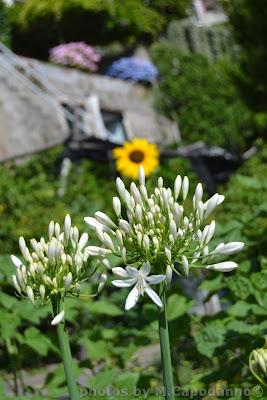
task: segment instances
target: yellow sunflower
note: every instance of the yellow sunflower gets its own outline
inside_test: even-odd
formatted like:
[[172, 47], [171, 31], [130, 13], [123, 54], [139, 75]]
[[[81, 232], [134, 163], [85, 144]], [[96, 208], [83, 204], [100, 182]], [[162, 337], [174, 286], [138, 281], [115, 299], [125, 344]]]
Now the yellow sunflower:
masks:
[[149, 176], [155, 169], [159, 163], [159, 154], [157, 146], [148, 142], [147, 139], [134, 139], [130, 142], [125, 142], [123, 146], [113, 150], [113, 154], [116, 161], [116, 167], [119, 172], [125, 176], [136, 180], [138, 177], [138, 172], [139, 166], [143, 166], [146, 176]]

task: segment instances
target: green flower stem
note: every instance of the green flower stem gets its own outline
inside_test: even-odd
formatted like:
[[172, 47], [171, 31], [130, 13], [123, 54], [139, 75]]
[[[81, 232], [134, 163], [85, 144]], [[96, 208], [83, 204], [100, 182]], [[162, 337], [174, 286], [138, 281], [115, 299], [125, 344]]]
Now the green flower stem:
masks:
[[159, 321], [159, 333], [160, 339], [161, 353], [163, 372], [163, 377], [165, 389], [166, 393], [165, 400], [175, 400], [174, 394], [174, 390], [172, 370], [172, 366], [170, 348], [170, 344], [169, 337], [167, 316], [166, 305], [166, 297], [164, 288], [162, 285], [161, 290], [161, 298], [163, 306], [162, 308], [159, 308], [158, 323]]
[[[74, 377], [73, 368], [73, 362], [70, 348], [69, 341], [64, 322], [62, 322], [57, 325], [57, 333], [59, 344], [61, 354], [63, 363], [70, 396], [70, 400], [79, 400], [80, 398], [77, 384]], [[61, 310], [61, 300], [57, 298], [52, 300], [52, 305], [54, 316], [56, 316]]]

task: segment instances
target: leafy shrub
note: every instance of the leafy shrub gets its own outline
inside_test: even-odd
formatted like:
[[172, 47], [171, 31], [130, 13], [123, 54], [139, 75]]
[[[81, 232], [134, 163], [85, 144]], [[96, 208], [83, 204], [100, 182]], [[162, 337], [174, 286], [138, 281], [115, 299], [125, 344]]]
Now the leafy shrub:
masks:
[[153, 59], [159, 70], [159, 84], [156, 94], [157, 107], [166, 115], [177, 120], [180, 126], [182, 137], [186, 143], [202, 140], [211, 145], [217, 145], [232, 149], [245, 150], [255, 132], [256, 126], [253, 115], [241, 101], [236, 90], [227, 73], [228, 64], [226, 60], [212, 64], [202, 55], [186, 55], [178, 53], [174, 45], [166, 41], [153, 45], [152, 50]]
[[[263, 344], [263, 336], [266, 332], [266, 296], [267, 246], [266, 206], [262, 201], [266, 193], [267, 159], [266, 145], [257, 155], [247, 161], [230, 181], [226, 189], [226, 200], [222, 210], [217, 212], [216, 220], [221, 221], [217, 235], [218, 241], [243, 240], [246, 244], [246, 251], [239, 256], [240, 266], [233, 275], [214, 276], [211, 272], [202, 286], [204, 301], [208, 301], [212, 294], [220, 294], [222, 309], [218, 314], [211, 316], [196, 315], [190, 310], [193, 304], [192, 293], [185, 294], [182, 280], [175, 283], [168, 299], [169, 324], [175, 372], [175, 384], [190, 390], [221, 388], [253, 388], [255, 382], [247, 367], [250, 350]], [[123, 291], [115, 291], [108, 285], [97, 301], [68, 299], [66, 303], [68, 323], [70, 328], [73, 353], [77, 362], [76, 366], [77, 374], [86, 377], [89, 369], [91, 375], [85, 383], [88, 388], [104, 388], [111, 384], [115, 389], [125, 387], [131, 390], [137, 388], [150, 389], [149, 399], [157, 398], [152, 395], [153, 388], [162, 386], [159, 374], [159, 357], [156, 309], [150, 304], [138, 305], [132, 312], [125, 314], [122, 307], [125, 296]], [[100, 209], [109, 213], [110, 198], [115, 192], [115, 185], [110, 179], [108, 170], [103, 164], [87, 161], [72, 166], [64, 198], [57, 198], [58, 182], [55, 169], [55, 161], [60, 152], [60, 148], [35, 157], [22, 165], [0, 166], [0, 210], [1, 216], [0, 247], [2, 253], [16, 252], [18, 235], [23, 234], [28, 238], [42, 235], [50, 218], [61, 220], [66, 212], [71, 212], [74, 222], [84, 227], [82, 217]], [[49, 308], [39, 309], [33, 308], [29, 303], [14, 297], [11, 282], [12, 267], [7, 255], [0, 257], [0, 316], [0, 363], [2, 371], [14, 372], [14, 366], [31, 369], [59, 362], [55, 332], [48, 323]], [[43, 386], [38, 390], [29, 388], [36, 400], [62, 397], [67, 391], [62, 368], [58, 367], [48, 373]], [[171, 185], [177, 173], [189, 175], [190, 181], [195, 178], [187, 162], [179, 159], [172, 159], [162, 163], [157, 172], [148, 181], [148, 186], [153, 187], [161, 173], [167, 185]], [[83, 283], [82, 292], [86, 294], [95, 292], [90, 284]], [[201, 281], [201, 275], [189, 280]]]
[[170, 23], [168, 27], [167, 36], [168, 40], [174, 44], [178, 52], [188, 53], [186, 54], [196, 53], [204, 55], [212, 62], [217, 59], [225, 56], [234, 57], [236, 52], [236, 46], [233, 41], [232, 35], [227, 27], [223, 25], [200, 26], [193, 22], [191, 18], [187, 18], [182, 20], [175, 20]]
[[144, 60], [140, 58], [134, 57], [125, 57], [113, 62], [111, 66], [107, 68], [106, 74], [110, 76], [119, 78], [120, 79], [133, 81], [138, 82], [148, 82], [150, 83], [156, 80], [158, 73], [157, 69], [154, 64], [147, 60]]
[[16, 50], [25, 54], [43, 58], [47, 58], [49, 48], [53, 47], [61, 42], [82, 41], [88, 42], [94, 45], [105, 45], [117, 41], [126, 44], [133, 44], [139, 39], [150, 39], [156, 36], [163, 29], [164, 19], [156, 9], [149, 7], [143, 0], [129, 0], [125, 2], [104, 0], [90, 0], [86, 1], [82, 0], [67, 0], [63, 2], [60, 0], [27, 0], [24, 4], [15, 6], [13, 14], [13, 44]]
[[50, 61], [59, 64], [71, 66], [74, 66], [91, 71], [97, 71], [97, 64], [101, 58], [100, 54], [92, 47], [83, 42], [71, 42], [71, 43], [59, 45], [55, 47], [50, 50]]
[[267, 50], [266, 46], [267, 28], [266, 24], [267, 14], [267, 3], [261, 0], [232, 0], [234, 1], [222, 0], [229, 18], [230, 26], [234, 37], [240, 48], [239, 61], [237, 68], [234, 68], [233, 73], [236, 82], [248, 105], [254, 110], [258, 112], [266, 112], [267, 108]]
[[6, 45], [8, 45], [10, 41], [10, 27], [8, 15], [8, 11], [3, 0], [0, 0], [0, 42], [2, 42]]
[[[34, 368], [37, 373], [39, 365], [44, 372], [44, 365], [59, 362], [55, 332], [50, 326], [49, 307], [40, 309], [32, 307], [27, 301], [16, 298], [11, 284], [14, 271], [9, 258], [10, 253], [18, 253], [18, 235], [24, 235], [26, 240], [44, 235], [49, 220], [62, 220], [66, 212], [70, 212], [75, 224], [84, 230], [83, 216], [92, 215], [95, 211], [100, 210], [110, 213], [110, 200], [115, 193], [115, 182], [110, 179], [109, 170], [104, 164], [85, 160], [72, 166], [67, 181], [67, 185], [64, 197], [58, 197], [59, 179], [56, 173], [56, 161], [63, 148], [58, 148], [43, 153], [20, 165], [12, 164], [0, 166], [0, 215], [2, 223], [0, 225], [0, 246], [1, 250], [0, 261], [0, 313], [1, 317], [0, 330], [0, 363], [2, 372], [14, 372], [14, 368]], [[158, 337], [157, 316], [156, 310], [148, 304], [137, 308], [130, 314], [124, 314], [122, 306], [125, 296], [123, 292], [113, 291], [109, 284], [98, 301], [69, 299], [66, 301], [68, 324], [71, 328], [72, 349], [77, 361], [77, 374], [86, 375], [89, 367], [94, 376], [87, 383], [88, 387], [97, 388], [112, 385], [116, 388], [127, 387], [132, 391], [135, 387], [148, 388], [161, 383], [158, 370], [159, 360], [157, 346]], [[43, 392], [46, 399], [57, 398], [66, 394], [67, 390], [62, 368], [57, 368], [53, 371], [49, 372], [42, 388], [28, 388], [40, 400]], [[149, 190], [157, 181], [158, 174], [162, 175], [167, 185], [172, 184], [175, 176], [179, 173], [188, 175], [192, 181], [195, 177], [186, 160], [172, 159], [162, 163], [157, 172], [148, 181]], [[186, 313], [191, 303], [181, 295], [173, 294], [170, 300], [169, 307], [178, 300], [181, 307], [171, 313], [173, 342], [177, 339], [176, 328], [183, 320], [185, 325], [178, 335], [189, 334], [185, 323], [188, 319]], [[151, 353], [149, 368], [144, 368], [141, 354], [144, 350]], [[81, 292], [87, 294], [96, 292], [89, 283], [83, 283]], [[0, 381], [0, 396], [3, 391], [4, 383]], [[19, 377], [17, 382], [22, 385]]]
[[[221, 379], [241, 387], [245, 381], [248, 388], [254, 382], [248, 367], [248, 360], [251, 349], [263, 346], [267, 327], [266, 320], [267, 313], [266, 308], [266, 290], [267, 256], [266, 252], [267, 240], [267, 226], [266, 222], [267, 206], [265, 199], [267, 183], [266, 179], [267, 169], [267, 148], [265, 144], [258, 154], [245, 163], [231, 180], [225, 193], [226, 199], [223, 210], [219, 211], [217, 219], [221, 221], [217, 235], [218, 240], [241, 240], [245, 242], [245, 249], [239, 257], [240, 266], [233, 275], [226, 276], [222, 279], [217, 277], [213, 280], [212, 276], [201, 285], [202, 289], [209, 291], [208, 298], [215, 293], [220, 293], [222, 307], [222, 311], [214, 317], [202, 319], [203, 327], [197, 331], [195, 338], [197, 349], [201, 354], [213, 360], [214, 366], [218, 363], [218, 368], [214, 367], [205, 378], [209, 381], [218, 375]], [[228, 365], [224, 370], [222, 365]]]
[[[23, 235], [27, 240], [33, 237], [41, 237], [46, 230], [47, 224], [52, 218], [60, 222], [68, 211], [73, 216], [74, 222], [78, 227], [84, 226], [83, 216], [92, 214], [98, 210], [110, 213], [110, 198], [115, 195], [116, 190], [114, 181], [110, 179], [110, 173], [107, 165], [87, 160], [72, 165], [68, 178], [65, 196], [62, 198], [57, 195], [60, 184], [56, 169], [56, 161], [63, 148], [58, 148], [43, 153], [20, 165], [13, 164], [8, 167], [0, 164], [0, 219], [7, 221], [0, 225], [0, 246], [2, 254], [16, 252], [18, 248], [18, 236]], [[161, 175], [171, 184], [178, 173], [187, 174], [192, 178], [194, 177], [186, 160], [174, 159], [163, 163], [156, 173]], [[154, 175], [148, 182], [154, 183]]]

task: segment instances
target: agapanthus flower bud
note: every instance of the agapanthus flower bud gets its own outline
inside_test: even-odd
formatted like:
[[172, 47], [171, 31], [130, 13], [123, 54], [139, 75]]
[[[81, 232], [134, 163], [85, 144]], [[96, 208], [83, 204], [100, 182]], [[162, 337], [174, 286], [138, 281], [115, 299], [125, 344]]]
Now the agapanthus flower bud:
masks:
[[73, 277], [71, 272], [69, 272], [66, 277], [65, 276], [64, 283], [65, 289], [68, 289], [71, 285], [73, 281]]
[[113, 222], [106, 214], [99, 211], [95, 213], [95, 217], [98, 221], [104, 225], [106, 225], [111, 228], [116, 228], [116, 226]]
[[183, 272], [186, 277], [189, 275], [189, 264], [187, 259], [185, 255], [182, 255], [182, 268]]
[[[64, 221], [64, 232], [66, 240], [68, 240], [70, 236], [71, 224], [71, 218], [69, 214], [67, 214]], [[51, 241], [51, 238], [50, 239]]]
[[189, 188], [189, 180], [187, 176], [186, 175], [183, 179], [182, 186], [182, 191], [183, 199], [184, 201], [187, 197]]
[[14, 286], [18, 293], [21, 294], [21, 288], [19, 284], [18, 283], [17, 279], [15, 275], [13, 275], [12, 278]]
[[170, 265], [167, 265], [165, 275], [166, 273], [166, 282], [167, 286], [170, 286], [171, 284], [173, 272], [173, 270]]
[[88, 241], [88, 235], [87, 233], [83, 233], [80, 238], [78, 244], [79, 249], [82, 250], [86, 245]]
[[106, 283], [107, 279], [107, 275], [106, 273], [102, 273], [99, 280], [99, 284], [98, 286], [97, 293], [101, 292], [103, 289]]
[[244, 245], [244, 243], [242, 242], [231, 242], [227, 244], [222, 243], [218, 245], [212, 253], [213, 254], [228, 255], [237, 253], [243, 249]]
[[138, 172], [138, 176], [140, 185], [145, 185], [145, 172], [143, 167], [141, 165]]
[[178, 197], [179, 196], [182, 184], [182, 179], [180, 175], [178, 175], [175, 180], [174, 187], [174, 197], [176, 201]]
[[54, 317], [53, 321], [52, 319], [51, 325], [56, 326], [54, 325], [58, 325], [61, 321], [62, 322], [64, 318], [64, 310], [62, 311]]
[[113, 208], [117, 217], [120, 217], [121, 215], [121, 203], [119, 198], [117, 197], [113, 197]]
[[29, 286], [26, 287], [26, 292], [29, 299], [34, 305], [35, 303], [34, 298], [34, 294], [32, 288]]
[[15, 267], [20, 268], [22, 264], [21, 260], [17, 257], [13, 255], [10, 256], [11, 260]]
[[125, 186], [122, 180], [118, 177], [116, 180], [116, 186], [119, 194], [121, 198], [125, 201], [125, 193], [126, 191]]
[[234, 263], [236, 262], [229, 261], [225, 261], [227, 262], [221, 262], [216, 264], [208, 265], [205, 267], [208, 269], [212, 269], [218, 271], [225, 272], [229, 272], [233, 270], [238, 267], [238, 264]]
[[130, 224], [125, 220], [121, 219], [119, 221], [119, 226], [120, 230], [126, 233], [127, 234], [131, 232], [131, 228]]

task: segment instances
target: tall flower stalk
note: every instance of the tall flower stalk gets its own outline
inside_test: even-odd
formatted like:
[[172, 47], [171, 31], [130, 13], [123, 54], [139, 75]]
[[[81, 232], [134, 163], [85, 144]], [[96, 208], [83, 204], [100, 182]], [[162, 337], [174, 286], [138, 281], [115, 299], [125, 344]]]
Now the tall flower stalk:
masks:
[[[213, 237], [216, 225], [214, 220], [210, 221], [210, 216], [214, 209], [223, 202], [225, 197], [216, 193], [207, 202], [202, 202], [203, 190], [201, 183], [196, 186], [192, 201], [188, 202], [189, 182], [187, 177], [176, 176], [173, 189], [164, 187], [163, 179], [159, 177], [157, 186], [152, 194], [148, 194], [145, 184], [145, 170], [140, 166], [139, 171], [139, 187], [132, 181], [129, 192], [121, 179], [117, 178], [116, 185], [120, 197], [113, 197], [113, 206], [115, 214], [115, 221], [100, 211], [96, 212], [94, 217], [86, 217], [85, 221], [96, 233], [101, 243], [101, 246], [88, 246], [86, 250], [90, 256], [98, 256], [98, 262], [110, 269], [117, 278], [112, 282], [114, 286], [122, 288], [131, 288], [125, 303], [125, 309], [128, 310], [135, 306], [140, 296], [147, 295], [157, 306], [159, 310], [159, 331], [162, 359], [164, 383], [166, 391], [166, 399], [170, 400], [174, 398], [171, 358], [166, 307], [166, 292], [171, 284], [173, 274], [188, 277], [190, 270], [202, 268], [217, 271], [228, 272], [234, 270], [238, 265], [231, 261], [224, 261], [225, 256], [236, 253], [245, 245], [241, 242], [221, 243], [214, 249], [210, 249], [210, 242]], [[118, 267], [112, 268], [109, 258], [110, 253], [122, 259], [126, 267]], [[151, 289], [155, 285], [161, 289]]]
[[78, 297], [80, 292], [80, 285], [84, 278], [85, 268], [89, 255], [86, 250], [86, 246], [88, 241], [88, 234], [84, 233], [80, 236], [78, 228], [72, 226], [70, 217], [68, 214], [65, 219], [63, 231], [58, 223], [50, 222], [48, 229], [48, 241], [41, 237], [40, 242], [33, 238], [30, 242], [32, 250], [28, 248], [23, 237], [20, 237], [19, 244], [24, 261], [13, 255], [12, 254], [11, 259], [16, 268], [16, 273], [13, 277], [13, 282], [17, 292], [20, 296], [28, 298], [32, 304], [41, 305], [45, 303], [50, 302], [52, 306], [52, 312], [53, 318], [51, 324], [57, 327], [57, 332], [59, 344], [67, 382], [71, 400], [75, 400], [79, 399], [79, 394], [73, 371], [73, 364], [69, 342], [64, 321], [64, 300], [66, 296]]

